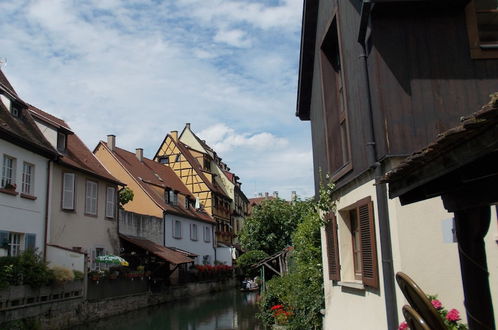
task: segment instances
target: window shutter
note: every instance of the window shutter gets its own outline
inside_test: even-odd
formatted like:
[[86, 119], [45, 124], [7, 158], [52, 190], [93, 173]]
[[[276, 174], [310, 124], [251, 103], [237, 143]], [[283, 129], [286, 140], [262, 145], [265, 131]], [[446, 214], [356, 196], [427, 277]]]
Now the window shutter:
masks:
[[379, 289], [379, 282], [377, 262], [375, 231], [373, 209], [373, 203], [369, 200], [364, 204], [360, 205], [358, 208], [358, 213], [360, 230], [362, 262], [363, 267], [362, 272], [362, 280], [364, 285]]
[[33, 250], [34, 252], [36, 245], [36, 234], [31, 234], [27, 233], [26, 235], [25, 233], [25, 250]]
[[74, 209], [74, 181], [75, 177], [74, 173], [64, 173], [63, 180], [63, 186], [62, 207], [64, 209], [70, 209], [70, 210]]
[[9, 232], [5, 231], [0, 231], [0, 248], [3, 249], [8, 249], [9, 245]]
[[340, 266], [339, 253], [337, 231], [337, 223], [335, 215], [333, 213], [329, 213], [324, 217], [327, 222], [325, 226], [326, 241], [327, 247], [327, 254], [329, 274], [329, 279], [339, 281], [340, 279]]
[[115, 189], [112, 187], [107, 187], [106, 200], [106, 217], [110, 218], [114, 218], [115, 202]]

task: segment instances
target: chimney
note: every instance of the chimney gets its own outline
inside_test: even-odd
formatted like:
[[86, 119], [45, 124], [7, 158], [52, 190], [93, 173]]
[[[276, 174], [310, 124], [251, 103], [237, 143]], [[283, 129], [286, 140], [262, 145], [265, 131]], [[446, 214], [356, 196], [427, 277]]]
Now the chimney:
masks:
[[291, 194], [291, 201], [295, 201], [297, 200], [297, 196], [296, 191], [292, 191]]
[[265, 192], [265, 198], [266, 200], [269, 196], [269, 193], [267, 192]]
[[136, 148], [136, 155], [137, 159], [141, 162], [143, 161], [143, 149], [141, 148]]
[[176, 131], [171, 131], [170, 134], [175, 142], [178, 141], [178, 131], [174, 130]]
[[276, 198], [278, 198], [278, 191], [274, 191], [273, 193], [273, 197]]
[[110, 135], [107, 135], [107, 147], [112, 151], [114, 151], [116, 144], [115, 145], [116, 140], [116, 136], [112, 134], [108, 134]]
[[186, 128], [188, 128], [190, 131], [190, 123], [187, 123], [185, 124]]

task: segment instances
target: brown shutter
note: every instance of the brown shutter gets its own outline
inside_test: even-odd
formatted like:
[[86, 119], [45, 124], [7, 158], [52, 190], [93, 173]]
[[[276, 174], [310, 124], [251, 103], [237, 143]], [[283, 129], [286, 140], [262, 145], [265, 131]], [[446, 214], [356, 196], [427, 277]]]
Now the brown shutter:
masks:
[[340, 269], [339, 254], [337, 234], [337, 224], [335, 215], [331, 212], [324, 216], [327, 221], [326, 226], [325, 224], [326, 243], [329, 274], [329, 279], [339, 281], [340, 279]]
[[377, 262], [376, 242], [375, 235], [374, 217], [373, 210], [373, 204], [369, 198], [366, 203], [358, 206], [358, 213], [360, 229], [362, 262], [363, 267], [362, 272], [362, 280], [364, 285], [379, 289], [379, 282]]

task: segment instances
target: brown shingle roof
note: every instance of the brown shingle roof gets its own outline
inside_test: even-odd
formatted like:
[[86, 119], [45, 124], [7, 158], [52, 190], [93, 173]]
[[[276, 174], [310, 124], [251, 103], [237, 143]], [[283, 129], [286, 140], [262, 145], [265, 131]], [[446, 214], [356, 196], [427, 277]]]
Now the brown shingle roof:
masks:
[[29, 111], [25, 110], [26, 104], [18, 98], [10, 84], [0, 69], [0, 91], [8, 95], [14, 105], [21, 107], [19, 117], [15, 118], [4, 105], [3, 102], [0, 102], [0, 137], [12, 143], [49, 158], [54, 158], [58, 155], [55, 150], [45, 138], [36, 125]]
[[[60, 155], [59, 161], [60, 163], [83, 171], [89, 174], [95, 175], [101, 178], [118, 184], [123, 184], [111, 175], [103, 166], [100, 162], [86, 146], [76, 134], [68, 134], [66, 142], [66, 152]], [[61, 119], [47, 113], [33, 106], [29, 105], [30, 113], [39, 120], [57, 127], [58, 128], [62, 128], [67, 131], [71, 131], [69, 125]]]
[[[206, 213], [200, 210], [196, 210], [192, 208], [187, 209], [182, 205], [172, 205], [165, 202], [164, 198], [164, 194], [159, 194], [153, 186], [174, 190], [186, 196], [193, 198], [191, 193], [172, 169], [167, 166], [144, 157], [141, 163], [134, 153], [128, 151], [118, 147], [114, 147], [112, 153], [118, 161], [136, 180], [139, 184], [155, 202], [160, 207], [167, 212], [211, 223], [214, 223], [213, 218]], [[106, 143], [102, 141], [100, 143], [111, 152]]]
[[183, 253], [175, 251], [171, 249], [160, 245], [146, 239], [135, 237], [127, 236], [119, 233], [120, 238], [121, 238], [152, 253], [153, 254], [175, 265], [189, 263], [194, 262], [194, 260], [188, 257]]
[[[437, 139], [426, 147], [414, 153], [403, 160], [400, 165], [388, 172], [380, 182], [393, 182], [401, 179], [406, 175], [416, 170], [422, 166], [431, 162], [463, 142], [472, 138], [493, 127], [497, 128], [498, 122], [498, 92], [492, 96], [492, 100], [478, 111], [467, 117], [461, 118], [461, 124], [438, 135]], [[462, 159], [460, 162], [468, 161]]]

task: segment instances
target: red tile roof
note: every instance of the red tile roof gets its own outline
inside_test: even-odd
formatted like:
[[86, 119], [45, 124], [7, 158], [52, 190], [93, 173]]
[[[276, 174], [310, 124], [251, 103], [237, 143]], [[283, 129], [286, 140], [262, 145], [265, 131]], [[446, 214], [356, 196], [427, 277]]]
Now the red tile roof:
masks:
[[[172, 205], [165, 202], [164, 198], [164, 194], [159, 194], [152, 186], [174, 190], [193, 199], [194, 198], [191, 193], [170, 167], [159, 163], [144, 157], [142, 162], [139, 161], [136, 154], [115, 146], [112, 153], [120, 164], [132, 175], [145, 192], [150, 196], [157, 205], [167, 212], [211, 223], [214, 223], [213, 217], [203, 211], [192, 208], [186, 209], [184, 205]], [[99, 142], [110, 152], [106, 142]]]
[[184, 253], [178, 252], [172, 249], [165, 247], [143, 238], [133, 237], [121, 234], [119, 234], [120, 238], [121, 238], [137, 246], [142, 248], [163, 259], [175, 265], [189, 263], [194, 262], [194, 260], [186, 256]]

